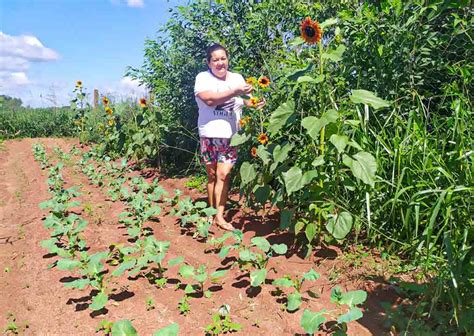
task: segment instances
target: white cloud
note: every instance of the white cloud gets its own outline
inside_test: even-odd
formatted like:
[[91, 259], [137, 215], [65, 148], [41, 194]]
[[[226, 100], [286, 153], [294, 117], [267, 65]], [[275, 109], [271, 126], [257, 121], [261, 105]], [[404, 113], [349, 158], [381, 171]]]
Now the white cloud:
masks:
[[145, 7], [144, 0], [110, 0], [110, 3], [114, 5], [126, 4], [129, 7], [137, 8], [141, 8]]
[[0, 54], [0, 71], [24, 71], [28, 69], [29, 67], [29, 61], [23, 58], [11, 56], [1, 56]]
[[144, 1], [142, 0], [127, 0], [127, 6], [137, 8], [143, 8], [144, 6]]
[[105, 95], [110, 98], [114, 101], [135, 100], [142, 97], [147, 96], [147, 90], [144, 86], [140, 86], [138, 81], [134, 80], [129, 77], [124, 77], [118, 81], [118, 82], [101, 87], [98, 88], [100, 95]]
[[30, 84], [31, 84], [31, 82], [28, 78], [25, 72], [15, 72], [1, 71], [0, 74], [0, 88], [2, 91], [5, 90], [12, 89], [20, 86], [24, 86]]
[[60, 57], [55, 51], [44, 46], [37, 37], [30, 35], [13, 36], [0, 32], [0, 56], [6, 56], [15, 57], [34, 62], [37, 61], [47, 61], [56, 60]]

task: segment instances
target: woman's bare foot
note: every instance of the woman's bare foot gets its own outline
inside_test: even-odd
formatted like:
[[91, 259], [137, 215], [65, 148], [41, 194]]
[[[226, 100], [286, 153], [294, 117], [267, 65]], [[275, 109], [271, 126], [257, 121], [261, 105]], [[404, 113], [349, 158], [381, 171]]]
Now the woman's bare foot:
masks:
[[219, 227], [224, 230], [229, 231], [233, 231], [234, 229], [234, 228], [231, 224], [226, 221], [225, 220], [224, 218], [220, 216], [216, 216], [214, 219], [214, 223]]

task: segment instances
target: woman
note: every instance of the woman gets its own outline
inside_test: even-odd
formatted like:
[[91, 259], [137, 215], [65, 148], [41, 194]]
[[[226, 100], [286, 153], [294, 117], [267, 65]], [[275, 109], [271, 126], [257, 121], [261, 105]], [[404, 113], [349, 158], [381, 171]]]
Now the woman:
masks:
[[[217, 209], [217, 213], [214, 219], [215, 224], [226, 230], [234, 230], [233, 226], [225, 220], [224, 213], [229, 187], [231, 170], [237, 159], [236, 147], [230, 147], [230, 139], [238, 129], [238, 125], [243, 105], [250, 106], [250, 102], [239, 97], [243, 95], [249, 95], [254, 88], [245, 82], [244, 78], [239, 74], [228, 71], [228, 52], [221, 44], [214, 44], [206, 49], [206, 56], [208, 71], [199, 73], [196, 78], [194, 93], [199, 110], [198, 125], [202, 159], [206, 167], [208, 178], [207, 188], [209, 205]], [[259, 105], [263, 106], [264, 102]]]

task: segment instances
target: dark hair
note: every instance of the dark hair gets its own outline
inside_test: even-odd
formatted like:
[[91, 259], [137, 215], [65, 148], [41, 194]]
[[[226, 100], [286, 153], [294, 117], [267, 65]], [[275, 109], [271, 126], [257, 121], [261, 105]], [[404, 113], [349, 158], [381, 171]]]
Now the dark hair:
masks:
[[206, 58], [207, 62], [210, 62], [212, 55], [213, 52], [217, 50], [224, 50], [226, 54], [227, 58], [228, 57], [228, 53], [227, 49], [223, 46], [217, 43], [215, 43], [211, 45], [206, 49]]

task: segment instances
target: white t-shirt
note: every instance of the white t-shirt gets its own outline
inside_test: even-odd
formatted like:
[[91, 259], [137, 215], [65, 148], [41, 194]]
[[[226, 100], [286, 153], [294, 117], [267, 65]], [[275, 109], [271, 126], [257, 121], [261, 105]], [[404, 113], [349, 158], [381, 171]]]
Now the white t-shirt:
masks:
[[197, 96], [198, 93], [206, 91], [219, 92], [225, 91], [245, 84], [245, 80], [240, 74], [228, 72], [225, 81], [218, 78], [211, 74], [209, 70], [198, 74], [196, 77], [194, 92], [196, 101], [199, 109], [198, 126], [200, 137], [217, 138], [231, 138], [234, 133], [236, 133], [239, 127], [238, 123], [240, 119], [244, 103], [242, 98], [236, 97], [230, 99], [224, 103], [216, 106], [209, 106]]

